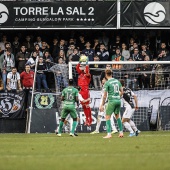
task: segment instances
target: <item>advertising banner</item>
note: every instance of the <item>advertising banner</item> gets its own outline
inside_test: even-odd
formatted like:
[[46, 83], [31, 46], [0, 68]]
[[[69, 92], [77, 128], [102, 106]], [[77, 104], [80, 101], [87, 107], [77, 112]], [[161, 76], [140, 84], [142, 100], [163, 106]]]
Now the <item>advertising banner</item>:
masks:
[[169, 27], [170, 25], [170, 2], [168, 1], [157, 1], [159, 2], [151, 1], [137, 1], [133, 0], [135, 1], [121, 1], [121, 13], [120, 26], [123, 27], [150, 27], [154, 28], [159, 27]]
[[0, 28], [103, 28], [107, 27], [112, 28], [116, 28], [117, 20], [117, 5], [116, 0], [110, 1], [101, 1], [97, 0], [93, 1], [70, 1], [64, 0], [66, 1], [46, 2], [10, 2], [6, 1], [0, 2], [0, 11], [1, 15], [0, 22]]
[[25, 118], [25, 111], [24, 107], [25, 93], [23, 92], [19, 92], [21, 93], [0, 93], [0, 119], [12, 119]]

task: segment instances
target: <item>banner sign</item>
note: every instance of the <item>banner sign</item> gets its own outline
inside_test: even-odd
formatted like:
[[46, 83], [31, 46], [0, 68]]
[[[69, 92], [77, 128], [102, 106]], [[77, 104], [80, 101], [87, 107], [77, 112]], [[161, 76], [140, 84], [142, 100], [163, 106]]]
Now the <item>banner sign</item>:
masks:
[[117, 21], [117, 8], [116, 1], [77, 1], [69, 1], [65, 1], [49, 2], [9, 2], [5, 1], [0, 3], [0, 11], [1, 15], [0, 22], [0, 28], [57, 28], [77, 28], [75, 27], [82, 28], [91, 28], [116, 27]]
[[25, 98], [25, 93], [23, 92], [19, 92], [21, 93], [0, 93], [0, 118], [9, 118], [13, 119], [24, 118], [25, 116], [24, 102]]
[[34, 108], [41, 109], [46, 109], [57, 108], [56, 97], [56, 95], [54, 95], [51, 93], [49, 93], [45, 94], [47, 93], [40, 94], [42, 93], [37, 93], [36, 95], [35, 93], [34, 100]]
[[121, 21], [120, 23], [121, 27], [169, 27], [170, 25], [170, 2], [168, 1], [151, 2], [145, 1], [132, 1], [124, 2], [126, 1], [121, 1]]

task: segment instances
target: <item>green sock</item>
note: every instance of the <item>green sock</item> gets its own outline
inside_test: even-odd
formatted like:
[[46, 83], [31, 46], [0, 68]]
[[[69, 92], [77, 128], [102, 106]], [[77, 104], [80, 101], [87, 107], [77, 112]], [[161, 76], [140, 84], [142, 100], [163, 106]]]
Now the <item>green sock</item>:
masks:
[[60, 121], [58, 133], [61, 134], [61, 132], [63, 125], [64, 122]]
[[117, 121], [119, 129], [119, 131], [123, 131], [122, 123], [120, 118], [118, 118]]
[[74, 134], [75, 128], [76, 130], [77, 122], [77, 121], [73, 121], [71, 133]]
[[111, 133], [111, 121], [110, 120], [106, 120], [106, 125], [107, 133]]

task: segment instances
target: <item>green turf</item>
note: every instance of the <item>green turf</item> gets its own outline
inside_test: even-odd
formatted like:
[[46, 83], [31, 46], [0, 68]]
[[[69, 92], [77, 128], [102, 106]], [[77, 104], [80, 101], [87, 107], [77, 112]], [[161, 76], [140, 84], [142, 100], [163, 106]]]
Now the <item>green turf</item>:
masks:
[[102, 136], [106, 134], [103, 133], [94, 135], [86, 134], [81, 134], [77, 137], [71, 137], [67, 134], [63, 134], [62, 137], [58, 137], [54, 134], [0, 134], [0, 170], [46, 170], [46, 169], [51, 170], [77, 170], [115, 170], [119, 169], [124, 170], [170, 170], [170, 132], [143, 132], [137, 137], [127, 137], [129, 133], [125, 133], [125, 138], [117, 138], [118, 134], [114, 135], [112, 139], [103, 139]]

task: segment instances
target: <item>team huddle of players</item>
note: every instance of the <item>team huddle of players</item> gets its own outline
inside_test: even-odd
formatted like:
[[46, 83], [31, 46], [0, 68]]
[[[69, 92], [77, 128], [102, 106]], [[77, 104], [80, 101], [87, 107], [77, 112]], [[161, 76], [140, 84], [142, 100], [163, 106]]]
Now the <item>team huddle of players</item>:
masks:
[[[129, 137], [136, 136], [140, 133], [135, 124], [131, 119], [132, 115], [133, 115], [134, 111], [138, 109], [138, 104], [136, 95], [129, 88], [125, 88], [124, 80], [118, 80], [113, 77], [111, 69], [105, 69], [105, 77], [102, 82], [103, 87], [102, 91], [102, 95], [97, 120], [96, 130], [90, 134], [95, 134], [99, 133], [99, 130], [101, 122], [101, 119], [105, 114], [107, 135], [102, 138], [111, 138], [113, 133], [117, 133], [118, 132], [114, 124], [113, 115], [117, 122], [119, 130], [119, 137], [123, 137], [123, 125], [130, 132]], [[90, 105], [90, 97], [89, 86], [91, 78], [89, 71], [88, 61], [82, 61], [80, 56], [80, 62], [77, 64], [76, 69], [79, 75], [78, 80], [78, 85], [80, 89], [79, 91], [73, 87], [73, 80], [69, 78], [69, 86], [62, 91], [62, 95], [61, 99], [63, 102], [63, 108], [61, 114], [61, 120], [58, 127], [57, 136], [61, 136], [62, 129], [66, 118], [69, 114], [73, 120], [70, 132], [70, 136], [75, 136], [75, 130], [77, 126], [78, 122], [78, 118], [76, 110], [75, 103], [79, 104], [80, 101], [86, 118], [85, 125], [90, 126], [92, 122], [92, 118]], [[121, 97], [125, 107], [125, 111], [121, 121], [120, 115], [121, 101]], [[134, 100], [135, 105], [133, 105], [132, 96]], [[83, 55], [82, 58], [86, 58]]]

